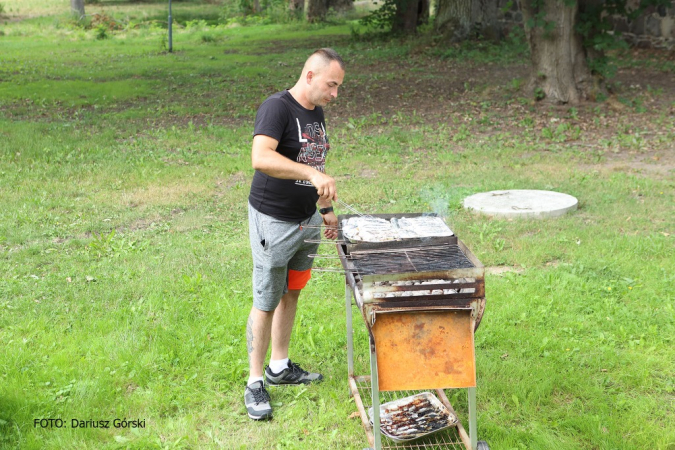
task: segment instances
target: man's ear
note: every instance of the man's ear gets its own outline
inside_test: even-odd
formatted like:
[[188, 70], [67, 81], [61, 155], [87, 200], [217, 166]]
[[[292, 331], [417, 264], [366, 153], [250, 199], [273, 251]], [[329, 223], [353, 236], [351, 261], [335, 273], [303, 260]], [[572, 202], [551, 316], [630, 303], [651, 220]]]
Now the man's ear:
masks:
[[308, 71], [307, 74], [306, 78], [307, 84], [311, 84], [312, 80], [314, 75], [312, 71]]

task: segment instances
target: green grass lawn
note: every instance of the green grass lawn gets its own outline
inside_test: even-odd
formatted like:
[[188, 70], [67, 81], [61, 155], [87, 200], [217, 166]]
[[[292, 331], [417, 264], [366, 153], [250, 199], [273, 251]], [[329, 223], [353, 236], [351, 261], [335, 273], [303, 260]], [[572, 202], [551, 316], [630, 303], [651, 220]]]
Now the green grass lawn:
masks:
[[[0, 38], [0, 320], [0, 448], [42, 449], [365, 448], [366, 442], [353, 399], [348, 396], [343, 276], [317, 272], [302, 296], [291, 347], [291, 358], [326, 376], [322, 385], [273, 390], [274, 421], [254, 424], [246, 415], [242, 400], [248, 365], [243, 331], [251, 303], [251, 266], [246, 220], [252, 123], [258, 105], [267, 95], [292, 85], [306, 56], [319, 46], [332, 45], [349, 61], [343, 92], [326, 114], [333, 147], [326, 170], [337, 178], [340, 198], [369, 213], [438, 212], [486, 266], [502, 268], [486, 276], [487, 308], [476, 338], [479, 437], [496, 449], [675, 449], [675, 325], [674, 130], [672, 72], [663, 72], [664, 88], [619, 91], [617, 110], [604, 103], [569, 109], [532, 105], [519, 90], [520, 79], [480, 77], [481, 70], [523, 70], [523, 57], [512, 45], [470, 52], [428, 50], [424, 40], [366, 41], [350, 38], [350, 24], [218, 26], [188, 21], [203, 17], [216, 21], [220, 6], [176, 3], [185, 20], [175, 29], [174, 54], [165, 52], [165, 31], [159, 25], [163, 4], [103, 1], [87, 6], [89, 13], [106, 12], [124, 25], [98, 40], [96, 30], [76, 27], [58, 10], [63, 2], [6, 0]], [[578, 197], [579, 210], [556, 220], [509, 221], [471, 215], [461, 208], [462, 198], [479, 191], [513, 188], [558, 190]], [[357, 368], [363, 375], [369, 369], [365, 331], [357, 321]], [[449, 390], [449, 397], [466, 425], [466, 392]], [[141, 420], [144, 428], [114, 428], [113, 419]], [[110, 428], [73, 427], [73, 421], [110, 421]], [[41, 427], [34, 419], [63, 419], [65, 428]]]

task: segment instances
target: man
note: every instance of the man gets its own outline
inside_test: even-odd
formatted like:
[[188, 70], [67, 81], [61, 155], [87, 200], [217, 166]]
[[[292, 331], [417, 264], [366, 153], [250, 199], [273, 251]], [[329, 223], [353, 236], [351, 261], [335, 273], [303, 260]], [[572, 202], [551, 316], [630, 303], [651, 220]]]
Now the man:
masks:
[[[320, 239], [320, 223], [326, 224], [325, 237], [334, 240], [337, 236], [337, 219], [330, 204], [337, 199], [336, 183], [333, 178], [325, 174], [325, 157], [330, 147], [322, 107], [337, 97], [338, 89], [344, 79], [344, 62], [334, 50], [325, 48], [316, 51], [307, 59], [299, 79], [292, 88], [272, 95], [258, 109], [253, 133], [252, 164], [255, 171], [249, 198], [249, 230], [253, 259], [253, 303], [246, 330], [250, 372], [244, 397], [249, 418], [256, 420], [269, 419], [273, 416], [269, 395], [264, 386], [307, 384], [321, 380], [323, 375], [308, 372], [289, 360], [288, 351], [299, 295], [311, 276], [312, 259], [308, 256], [316, 253], [318, 244], [305, 241]], [[271, 337], [272, 345], [270, 364], [262, 370]]]

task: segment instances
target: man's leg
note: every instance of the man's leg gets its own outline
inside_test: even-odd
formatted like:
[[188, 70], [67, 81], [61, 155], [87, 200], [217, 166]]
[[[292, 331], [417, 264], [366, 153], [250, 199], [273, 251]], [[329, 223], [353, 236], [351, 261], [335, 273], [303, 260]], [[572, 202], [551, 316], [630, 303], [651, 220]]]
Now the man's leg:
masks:
[[317, 373], [310, 373], [304, 370], [297, 364], [292, 362], [288, 359], [289, 351], [289, 345], [295, 318], [300, 293], [311, 277], [312, 255], [317, 252], [318, 244], [306, 241], [317, 241], [320, 237], [320, 231], [318, 226], [322, 221], [321, 216], [317, 213], [305, 223], [312, 226], [296, 228], [293, 233], [286, 242], [293, 242], [293, 256], [288, 260], [287, 287], [287, 292], [283, 295], [274, 315], [272, 326], [272, 352], [269, 365], [265, 371], [265, 378], [268, 386], [292, 384], [306, 384], [316, 381], [320, 381], [323, 377]]
[[247, 324], [246, 333], [247, 347], [249, 359], [249, 373], [250, 377], [263, 377], [263, 366], [267, 351], [269, 347], [271, 332], [275, 311], [263, 311], [253, 306], [250, 313]]
[[312, 382], [320, 381], [324, 378], [318, 373], [309, 373], [288, 359], [290, 339], [296, 313], [298, 300], [301, 289], [289, 289], [287, 293], [283, 296], [280, 303], [275, 312], [272, 324], [272, 352], [270, 364], [265, 371], [266, 384], [272, 386], [291, 384], [308, 384]]
[[259, 309], [253, 306], [248, 319], [246, 330], [247, 347], [249, 358], [249, 362], [250, 378], [244, 393], [245, 404], [248, 414], [251, 419], [257, 420], [272, 419], [272, 410], [270, 402], [270, 398], [264, 386], [263, 378], [263, 367], [264, 361], [269, 344], [274, 311], [267, 312]]
[[274, 313], [271, 330], [272, 342], [272, 347], [271, 360], [280, 360], [288, 357], [289, 344], [297, 308], [298, 301], [301, 290], [288, 290], [288, 292], [282, 296], [280, 303]]

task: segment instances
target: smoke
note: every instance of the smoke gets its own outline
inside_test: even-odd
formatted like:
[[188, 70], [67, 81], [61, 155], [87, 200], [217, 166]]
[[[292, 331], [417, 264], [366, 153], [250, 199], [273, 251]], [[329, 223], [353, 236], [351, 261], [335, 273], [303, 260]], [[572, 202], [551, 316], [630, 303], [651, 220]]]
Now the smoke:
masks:
[[449, 206], [450, 204], [451, 194], [445, 186], [439, 185], [425, 188], [420, 192], [420, 196], [423, 201], [428, 204], [432, 212], [436, 214], [447, 222], [453, 212]]

